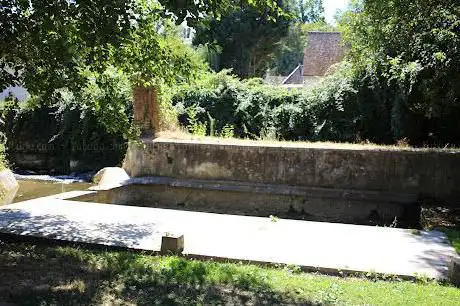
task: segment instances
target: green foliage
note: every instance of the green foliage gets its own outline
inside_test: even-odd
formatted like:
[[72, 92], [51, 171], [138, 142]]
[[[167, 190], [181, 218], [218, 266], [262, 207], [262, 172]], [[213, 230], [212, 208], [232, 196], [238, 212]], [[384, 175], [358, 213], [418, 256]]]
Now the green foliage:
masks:
[[[197, 28], [197, 32], [194, 41], [194, 45], [207, 45], [207, 56], [218, 70], [225, 69], [233, 69], [234, 73], [244, 78], [259, 76], [263, 76], [273, 53], [277, 46], [277, 44], [286, 33], [291, 19], [289, 16], [281, 16], [275, 20], [265, 13], [249, 6], [243, 6], [227, 14], [219, 19], [213, 18], [204, 19]], [[214, 57], [218, 54], [218, 62]], [[216, 51], [210, 52], [210, 48]]]
[[159, 18], [149, 10], [145, 14], [145, 19], [142, 23], [136, 30], [132, 32], [130, 40], [120, 47], [113, 47], [111, 52], [113, 55], [112, 61], [115, 66], [119, 67], [130, 76], [131, 81], [136, 85], [149, 87], [163, 84], [169, 86], [179, 83], [185, 82], [189, 82], [195, 78], [199, 72], [207, 69], [199, 54], [189, 46], [186, 45], [178, 35], [175, 25], [169, 21]]
[[386, 121], [390, 121], [392, 138], [408, 138], [413, 145], [423, 143], [440, 145], [460, 142], [460, 127], [458, 119], [460, 112], [460, 76], [458, 72], [460, 68], [460, 30], [460, 3], [455, 0], [446, 0], [434, 1], [428, 0], [392, 1], [363, 0], [353, 2], [352, 9], [341, 17], [341, 28], [344, 32], [344, 36], [351, 46], [349, 57], [360, 80], [362, 91], [367, 86], [371, 87], [375, 108], [385, 109], [382, 114]]
[[195, 109], [196, 105], [195, 107], [191, 107], [187, 108], [187, 114], [189, 123], [188, 123], [187, 127], [190, 133], [191, 133], [196, 136], [200, 136], [201, 137], [206, 136], [206, 127], [207, 129], [206, 123], [202, 123], [198, 121], [197, 117], [197, 113]]
[[289, 264], [290, 265], [286, 265], [283, 270], [291, 274], [300, 274], [302, 273], [302, 269], [301, 267], [297, 265]]
[[184, 20], [187, 16], [187, 20], [192, 26], [200, 17], [200, 15], [211, 16], [217, 19], [221, 18], [230, 12], [245, 6], [253, 8], [264, 13], [272, 19], [274, 19], [285, 14], [279, 5], [279, 0], [243, 0], [239, 1], [227, 0], [221, 0], [217, 1], [213, 0], [185, 1], [181, 1], [159, 0], [160, 3], [169, 11], [174, 13], [180, 21]]
[[46, 1], [34, 0], [30, 1], [14, 0], [1, 1], [0, 10], [0, 16], [2, 24], [0, 54], [0, 65], [2, 69], [0, 80], [0, 89], [12, 85], [25, 85], [30, 92], [36, 93], [68, 86], [78, 86], [82, 81], [79, 76], [78, 67], [88, 64], [93, 65], [95, 69], [107, 56], [105, 49], [110, 44], [118, 45], [129, 33], [134, 15], [135, 5], [134, 1], [88, 1], [80, 3], [58, 0]]
[[272, 61], [278, 62], [278, 71], [287, 76], [302, 60], [305, 41], [305, 32], [302, 25], [307, 22], [325, 27], [323, 0], [284, 0], [277, 3], [285, 10], [286, 15], [273, 20], [266, 13], [251, 7], [243, 6], [219, 19], [212, 18], [200, 23], [194, 43], [204, 45], [206, 57], [212, 68], [217, 71], [224, 69], [233, 69], [234, 73], [243, 78], [263, 76], [268, 68], [273, 68]]
[[450, 242], [457, 252], [458, 253], [460, 254], [460, 229], [458, 228], [439, 228], [439, 230], [443, 231], [447, 236]]
[[[411, 145], [421, 146], [430, 145], [444, 146], [450, 144], [458, 145], [460, 141], [460, 86], [460, 65], [460, 33], [459, 29], [460, 4], [453, 0], [430, 1], [426, 0], [392, 1], [362, 0], [352, 2], [350, 11], [342, 14], [340, 28], [349, 48], [347, 61], [334, 68], [338, 70], [318, 84], [305, 90], [288, 90], [261, 85], [254, 82], [240, 82], [236, 78], [223, 74], [209, 77], [211, 81], [204, 81], [199, 85], [184, 92], [179, 89], [173, 99], [174, 104], [196, 105], [199, 118], [208, 111], [217, 121], [217, 130], [221, 129], [224, 123], [235, 125], [235, 135], [241, 137], [321, 140], [338, 141], [358, 141], [367, 140], [377, 143], [397, 143], [403, 140]], [[276, 56], [274, 70], [286, 73], [295, 67], [301, 58], [302, 46], [305, 31], [312, 30], [311, 24], [296, 28], [291, 27], [290, 35], [285, 38], [285, 45]]]
[[231, 125], [229, 124], [227, 124], [223, 126], [221, 131], [220, 133], [220, 137], [225, 138], [233, 138], [234, 136], [234, 127]]
[[153, 256], [136, 252], [127, 252], [108, 250], [91, 250], [75, 247], [58, 247], [0, 242], [0, 269], [2, 273], [0, 280], [0, 295], [5, 302], [12, 304], [24, 304], [24, 300], [33, 305], [68, 304], [84, 305], [95, 304], [178, 305], [328, 305], [457, 305], [460, 298], [460, 290], [452, 286], [440, 284], [436, 282], [420, 283], [405, 281], [392, 281], [370, 280], [360, 277], [337, 277], [322, 275], [315, 273], [303, 273], [293, 266], [276, 268], [256, 265], [210, 261], [189, 260], [183, 257], [171, 257]]
[[172, 101], [178, 112], [181, 123], [187, 124], [186, 109], [193, 108], [196, 112], [194, 119], [200, 122], [206, 122], [209, 114], [216, 120], [216, 131], [221, 131], [227, 124], [234, 127], [235, 136], [255, 139], [273, 137], [289, 140], [332, 140], [352, 141], [356, 139], [357, 120], [356, 105], [353, 97], [356, 92], [353, 85], [348, 65], [343, 65], [336, 74], [327, 78], [317, 87], [307, 90], [290, 90], [261, 84], [260, 80], [249, 80], [241, 82], [239, 79], [225, 71], [215, 74], [208, 74], [196, 84], [177, 87], [173, 95]]
[[[244, 6], [219, 19], [211, 18], [203, 21], [198, 28], [194, 43], [203, 45], [202, 49], [208, 62], [214, 70], [218, 71], [222, 69], [232, 69], [234, 73], [243, 78], [263, 76], [268, 68], [275, 70], [277, 74], [288, 75], [303, 59], [303, 51], [305, 44], [306, 29], [324, 29], [328, 27], [324, 20], [324, 10], [322, 0], [285, 0], [278, 2], [288, 15], [280, 17], [275, 21], [265, 14], [254, 8]], [[303, 26], [307, 22], [312, 23], [310, 27]]]
[[[103, 112], [109, 111], [118, 114], [118, 117], [110, 116], [105, 117], [120, 121], [117, 126], [124, 124], [130, 126], [132, 108], [130, 98], [131, 92], [129, 86], [124, 91], [121, 87], [120, 76], [113, 71], [105, 73], [96, 80], [89, 83], [88, 87], [83, 88], [78, 97], [65, 90], [56, 91], [53, 95], [53, 103], [42, 101], [43, 97], [33, 96], [27, 101], [20, 104], [13, 101], [3, 105], [2, 116], [4, 123], [1, 130], [6, 136], [6, 151], [9, 161], [16, 166], [21, 166], [23, 154], [39, 155], [41, 159], [44, 155], [48, 161], [43, 166], [39, 163], [30, 167], [34, 170], [44, 170], [57, 173], [69, 173], [69, 171], [88, 171], [107, 166], [114, 166], [119, 165], [124, 156], [126, 148], [126, 142], [121, 131], [110, 128], [114, 126], [110, 121], [101, 121], [99, 116]], [[75, 165], [71, 170], [70, 165], [72, 160], [78, 161], [80, 165]], [[104, 109], [98, 109], [97, 105], [104, 105]], [[80, 99], [86, 99], [84, 104], [80, 103]], [[117, 86], [117, 91], [110, 87]], [[118, 111], [112, 108], [118, 107]], [[102, 87], [97, 86], [101, 83]]]
[[76, 108], [80, 107], [81, 111], [80, 117], [83, 118], [87, 116], [94, 115], [100, 122], [108, 133], [123, 133], [124, 138], [132, 138], [136, 136], [131, 126], [132, 108], [132, 87], [127, 75], [120, 70], [110, 66], [108, 69], [101, 73], [97, 73], [89, 71], [84, 71], [83, 73], [87, 79], [86, 84], [79, 92], [73, 93], [64, 90], [60, 91], [60, 99], [56, 104], [60, 109], [70, 107]]
[[23, 84], [33, 96], [29, 102], [37, 109], [45, 105], [64, 117], [65, 109], [79, 109], [79, 120], [96, 117], [101, 127], [113, 134], [119, 133], [127, 138], [135, 134], [130, 128], [130, 90], [133, 85], [156, 86], [159, 90], [165, 125], [174, 121], [177, 112], [170, 105], [175, 105], [183, 124], [187, 125], [186, 109], [195, 108], [195, 126], [200, 134], [222, 135], [233, 126], [235, 137], [352, 141], [368, 140], [379, 143], [393, 143], [405, 138], [411, 145], [443, 145], [460, 143], [460, 66], [460, 6], [457, 0], [432, 0], [387, 1], [369, 0], [353, 1], [349, 12], [342, 14], [340, 28], [350, 48], [346, 62], [316, 86], [305, 90], [289, 90], [262, 85], [259, 80], [241, 81], [225, 72], [214, 75], [208, 73], [197, 52], [185, 45], [175, 35], [170, 13], [175, 14], [179, 23], [186, 17], [192, 26], [200, 19], [197, 42], [208, 43], [202, 50], [212, 61], [215, 68], [230, 67], [240, 76], [262, 76], [268, 66], [285, 75], [296, 66], [301, 59], [306, 31], [313, 29], [311, 24], [291, 25], [293, 20], [321, 22], [322, 1], [273, 0], [219, 1], [173, 1], [119, 0], [115, 1], [15, 0], [0, 0], [1, 41], [0, 48], [0, 87]]
[[310, 23], [323, 22], [325, 21], [324, 16], [324, 9], [323, 0], [292, 0], [293, 11], [298, 22], [303, 23]]
[[318, 293], [316, 300], [319, 304], [328, 305], [336, 305], [341, 304], [340, 298], [343, 294], [343, 292], [337, 284], [332, 284], [330, 287], [320, 291]]
[[[217, 1], [165, 1], [125, 0], [107, 1], [103, 0], [83, 1], [51, 0], [0, 0], [0, 18], [2, 30], [0, 34], [0, 66], [2, 70], [0, 77], [0, 89], [15, 85], [23, 85], [33, 94], [42, 94], [48, 90], [54, 91], [59, 88], [77, 88], [83, 84], [85, 80], [79, 73], [80, 67], [88, 67], [95, 71], [104, 71], [108, 65], [113, 64], [113, 52], [119, 49], [124, 54], [126, 45], [130, 45], [134, 41], [141, 40], [138, 45], [142, 54], [138, 55], [142, 64], [151, 65], [149, 58], [156, 55], [166, 60], [155, 63], [156, 67], [148, 67], [147, 69], [171, 74], [170, 59], [162, 50], [162, 41], [155, 39], [148, 44], [144, 39], [150, 39], [154, 31], [161, 32], [161, 24], [158, 20], [174, 13], [179, 23], [187, 16], [190, 23], [205, 15], [221, 16], [238, 5], [231, 0]], [[275, 0], [247, 0], [240, 3], [263, 12], [272, 19], [283, 14]], [[175, 51], [172, 46], [164, 51]], [[157, 78], [163, 74], [156, 74]]]
[[18, 99], [10, 92], [6, 98], [2, 102], [1, 100], [0, 109], [1, 113], [0, 118], [0, 171], [7, 168], [12, 165], [7, 161], [6, 157], [7, 151], [6, 153], [7, 141], [7, 114], [12, 111], [19, 108], [20, 103]]
[[[69, 100], [82, 104], [82, 111], [95, 111], [99, 120], [109, 132], [120, 132], [125, 136], [132, 134], [128, 122], [128, 113], [123, 113], [128, 93], [113, 86], [114, 82], [121, 83], [131, 82], [131, 86], [135, 85], [150, 86], [170, 86], [193, 79], [200, 70], [206, 70], [205, 66], [196, 53], [182, 42], [174, 33], [173, 24], [168, 19], [175, 19], [180, 23], [187, 16], [188, 21], [192, 23], [203, 16], [218, 16], [234, 9], [237, 5], [232, 1], [157, 1], [137, 0], [95, 1], [39, 0], [0, 0], [0, 23], [2, 30], [0, 34], [0, 69], [0, 90], [9, 86], [22, 85], [41, 103], [52, 105], [61, 100]], [[284, 14], [274, 0], [248, 0], [240, 2], [255, 11], [264, 11], [267, 17], [273, 19]]]

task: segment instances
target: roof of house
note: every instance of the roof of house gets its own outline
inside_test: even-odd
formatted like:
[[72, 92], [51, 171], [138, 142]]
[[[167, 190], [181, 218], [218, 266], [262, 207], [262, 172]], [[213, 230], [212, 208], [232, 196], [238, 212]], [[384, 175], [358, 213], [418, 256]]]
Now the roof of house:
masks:
[[304, 54], [303, 75], [306, 76], [323, 76], [331, 65], [339, 62], [343, 59], [345, 51], [340, 32], [318, 32], [314, 31], [308, 33], [307, 43]]

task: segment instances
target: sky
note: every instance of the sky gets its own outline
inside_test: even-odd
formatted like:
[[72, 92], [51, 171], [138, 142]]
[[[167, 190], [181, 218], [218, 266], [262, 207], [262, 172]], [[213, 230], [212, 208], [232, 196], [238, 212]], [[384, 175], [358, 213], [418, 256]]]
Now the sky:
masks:
[[325, 17], [327, 22], [329, 23], [333, 23], [334, 21], [334, 16], [337, 10], [337, 9], [344, 10], [349, 2], [349, 0], [323, 0], [323, 2], [325, 10]]

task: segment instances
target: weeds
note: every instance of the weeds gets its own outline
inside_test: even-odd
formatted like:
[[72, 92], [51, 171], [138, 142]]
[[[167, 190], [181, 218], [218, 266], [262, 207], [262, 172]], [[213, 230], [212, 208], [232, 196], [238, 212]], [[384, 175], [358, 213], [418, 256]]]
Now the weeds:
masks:
[[325, 290], [321, 290], [315, 300], [318, 303], [324, 305], [335, 305], [340, 304], [340, 296], [341, 296], [343, 292], [337, 284], [332, 284], [330, 287]]
[[196, 136], [202, 137], [206, 136], [207, 127], [206, 123], [202, 123], [198, 121], [196, 109], [192, 107], [187, 108], [188, 123], [187, 127], [190, 132], [191, 133]]
[[232, 125], [228, 124], [225, 124], [220, 133], [220, 137], [225, 138], [233, 138], [234, 136], [234, 127]]

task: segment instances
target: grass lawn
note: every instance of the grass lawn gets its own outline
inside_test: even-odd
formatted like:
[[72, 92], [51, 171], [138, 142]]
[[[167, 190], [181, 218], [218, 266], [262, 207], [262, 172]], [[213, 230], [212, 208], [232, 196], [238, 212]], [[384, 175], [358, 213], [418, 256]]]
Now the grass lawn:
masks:
[[413, 282], [396, 280], [390, 281], [375, 280], [360, 278], [344, 278], [305, 273], [301, 273], [294, 267], [270, 268], [252, 265], [190, 260], [178, 257], [162, 257], [119, 251], [109, 251], [91, 250], [75, 247], [52, 247], [32, 244], [14, 243], [0, 243], [0, 302], [27, 305], [78, 305], [96, 304], [125, 305], [129, 304], [148, 305], [207, 304], [245, 304], [249, 305], [270, 304], [305, 304], [309, 305], [326, 304], [415, 305], [458, 305], [460, 301], [460, 289], [432, 282], [421, 281]]
[[460, 229], [448, 228], [440, 228], [440, 230], [444, 232], [447, 236], [450, 242], [457, 252], [458, 253], [460, 254]]

